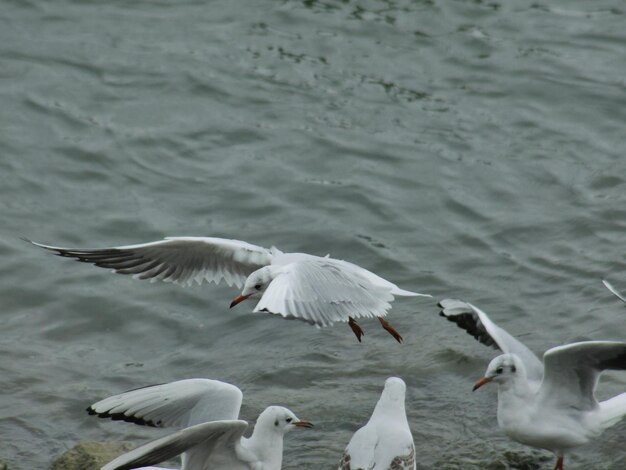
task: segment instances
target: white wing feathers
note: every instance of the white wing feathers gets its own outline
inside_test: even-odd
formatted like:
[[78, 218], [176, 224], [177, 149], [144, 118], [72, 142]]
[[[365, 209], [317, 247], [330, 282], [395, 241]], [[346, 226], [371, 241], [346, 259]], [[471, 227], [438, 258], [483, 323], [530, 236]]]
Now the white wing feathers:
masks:
[[270, 284], [254, 310], [279, 314], [286, 318], [295, 318], [321, 326], [327, 326], [337, 321], [346, 322], [348, 318], [384, 316], [389, 308], [394, 297], [387, 286], [374, 285], [365, 277], [354, 276], [352, 272], [348, 272], [332, 259], [318, 258], [291, 263], [280, 267], [279, 271]]
[[187, 379], [160, 385], [151, 386], [125, 392], [102, 400], [87, 408], [88, 413], [99, 417], [132, 422], [138, 424], [159, 427], [185, 427], [208, 421], [223, 420], [233, 420], [238, 418], [242, 400], [242, 392], [237, 386], [218, 381], [207, 379]]
[[115, 459], [103, 467], [102, 470], [128, 470], [157, 464], [177, 456], [183, 452], [187, 452], [187, 467], [192, 468], [203, 468], [213, 452], [219, 449], [229, 454], [233, 463], [237, 460], [235, 448], [247, 428], [247, 422], [239, 420], [223, 420], [204, 423], [189, 427], [141, 446]]
[[350, 272], [351, 274], [360, 278], [368, 284], [388, 289], [393, 295], [400, 296], [409, 296], [432, 297], [431, 295], [418, 293], [402, 289], [396, 285], [370, 271], [352, 263], [342, 260], [330, 259], [328, 260], [328, 261], [347, 273]]
[[548, 349], [544, 355], [545, 375], [539, 391], [539, 395], [543, 401], [557, 403], [561, 406], [570, 406], [583, 410], [595, 409], [598, 405], [594, 393], [600, 373], [605, 370], [626, 370], [626, 343], [609, 341], [586, 341]]
[[384, 469], [413, 470], [415, 466], [414, 445], [410, 431], [399, 427], [385, 426], [377, 426], [370, 421], [367, 425], [359, 429], [353, 436], [344, 453], [338, 470], [352, 470], [380, 468]]
[[543, 365], [537, 356], [522, 343], [491, 321], [487, 314], [472, 304], [455, 299], [443, 299], [439, 305], [443, 308], [441, 315], [454, 322], [461, 328], [465, 330], [483, 344], [496, 347], [505, 353], [514, 353], [523, 361], [529, 380], [539, 382], [543, 376]]
[[616, 290], [612, 284], [605, 280], [601, 280], [607, 289], [623, 302], [626, 303], [626, 297], [625, 297]]
[[190, 285], [194, 282], [199, 284], [203, 281], [218, 283], [223, 279], [229, 286], [236, 285], [240, 288], [249, 274], [258, 269], [271, 263], [272, 257], [280, 252], [274, 248], [270, 250], [241, 241], [207, 237], [169, 237], [163, 240], [149, 243], [100, 249], [73, 249], [50, 246], [32, 242], [37, 246], [56, 252], [59, 256], [72, 258], [114, 271], [121, 274], [130, 274], [139, 279], [159, 280], [184, 285]]
[[344, 456], [340, 465], [339, 470], [367, 469], [372, 469], [377, 463], [375, 459], [375, 452], [379, 439], [375, 427], [366, 425], [356, 431], [345, 450]]

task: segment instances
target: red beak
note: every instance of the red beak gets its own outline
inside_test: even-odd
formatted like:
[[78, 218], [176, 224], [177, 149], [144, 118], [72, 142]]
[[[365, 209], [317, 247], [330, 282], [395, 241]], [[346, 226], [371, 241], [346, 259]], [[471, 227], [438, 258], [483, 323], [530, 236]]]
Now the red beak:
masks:
[[313, 427], [313, 424], [310, 422], [302, 420], [301, 420], [294, 423], [293, 424], [298, 427], [311, 428]]
[[248, 294], [250, 295], [241, 295], [237, 296], [232, 302], [231, 301], [230, 308], [232, 308], [241, 302], [245, 300], [251, 296], [253, 294]]
[[487, 377], [483, 377], [477, 381], [474, 385], [472, 391], [474, 391], [493, 380], [493, 377], [489, 378]]

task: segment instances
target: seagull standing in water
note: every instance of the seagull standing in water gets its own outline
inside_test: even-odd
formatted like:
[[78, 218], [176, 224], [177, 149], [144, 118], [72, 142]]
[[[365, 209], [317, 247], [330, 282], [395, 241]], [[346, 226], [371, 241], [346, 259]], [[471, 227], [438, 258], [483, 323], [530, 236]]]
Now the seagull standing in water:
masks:
[[498, 404], [497, 415], [499, 425], [509, 437], [523, 444], [552, 451], [558, 457], [554, 470], [564, 470], [564, 457], [565, 453], [598, 437], [604, 430], [620, 421], [626, 414], [626, 392], [599, 403], [595, 397], [595, 391], [600, 374], [605, 370], [626, 370], [626, 343], [610, 341], [592, 341], [580, 342], [552, 348], [544, 353], [542, 363], [529, 349], [491, 321], [485, 313], [471, 304], [456, 300], [447, 299], [440, 302], [442, 316], [454, 322], [484, 344], [492, 346], [505, 352], [490, 362], [484, 377], [477, 381], [473, 391], [492, 381], [498, 385]]
[[361, 317], [377, 317], [382, 326], [400, 343], [403, 337], [384, 319], [395, 296], [431, 296], [405, 290], [365, 269], [343, 260], [300, 253], [284, 253], [273, 247], [268, 249], [241, 241], [206, 237], [170, 237], [161, 241], [102, 249], [74, 249], [57, 247], [31, 242], [35, 245], [54, 252], [59, 256], [73, 258], [140, 279], [158, 280], [179, 284], [184, 286], [205, 281], [219, 283], [222, 279], [229, 285], [243, 286], [242, 292], [230, 304], [231, 308], [247, 299], [258, 299], [254, 312], [266, 312], [279, 315], [289, 319], [298, 319], [317, 326], [328, 326], [336, 322], [347, 322], [360, 342], [364, 332], [355, 319]]
[[170, 435], [157, 439], [120, 456], [104, 466], [101, 470], [128, 470], [136, 468], [166, 469], [151, 466], [171, 459], [182, 453], [182, 470], [280, 470], [282, 465], [283, 435], [291, 430], [300, 427], [310, 428], [313, 424], [298, 419], [289, 409], [278, 406], [270, 406], [259, 415], [252, 435], [248, 438], [243, 437], [249, 423], [238, 419], [243, 394], [236, 386], [218, 381], [206, 379], [188, 379], [169, 383], [141, 388], [110, 397], [91, 405], [87, 410], [92, 415], [157, 427], [177, 426], [183, 428]]
[[346, 448], [338, 469], [343, 470], [375, 469], [386, 470], [416, 470], [414, 443], [405, 412], [405, 394], [406, 386], [403, 380], [392, 376], [386, 380], [383, 391], [370, 419], [366, 425], [356, 431]]

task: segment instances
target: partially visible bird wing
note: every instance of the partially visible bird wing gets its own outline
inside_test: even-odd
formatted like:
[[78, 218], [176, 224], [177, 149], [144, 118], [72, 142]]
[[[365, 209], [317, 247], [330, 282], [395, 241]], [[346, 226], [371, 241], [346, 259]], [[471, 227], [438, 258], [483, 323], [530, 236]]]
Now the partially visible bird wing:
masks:
[[598, 404], [594, 394], [599, 376], [603, 370], [626, 370], [626, 343], [610, 341], [585, 341], [552, 348], [545, 352], [544, 357], [545, 373], [543, 381], [538, 392], [538, 396], [541, 401], [559, 405], [561, 407], [571, 407], [581, 410], [588, 410], [596, 408]]
[[203, 423], [183, 429], [172, 434], [152, 441], [118, 457], [104, 466], [101, 470], [127, 470], [154, 465], [175, 457], [184, 452], [188, 452], [187, 457], [187, 467], [192, 468], [205, 468], [205, 464], [213, 452], [218, 448], [231, 450], [230, 454], [233, 462], [236, 463], [235, 448], [248, 426], [245, 421], [237, 420], [225, 420]]
[[341, 460], [339, 464], [338, 470], [351, 470], [351, 458], [350, 454], [345, 450]]
[[543, 365], [537, 356], [522, 343], [492, 321], [485, 312], [471, 304], [457, 299], [444, 299], [438, 304], [442, 308], [441, 315], [457, 325], [483, 344], [499, 349], [505, 353], [515, 353], [522, 361], [526, 369], [527, 376], [530, 380], [539, 381], [543, 378]]
[[233, 385], [215, 380], [205, 379], [187, 379], [165, 384], [149, 386], [115, 395], [97, 402], [87, 408], [88, 413], [103, 418], [108, 418], [156, 427], [168, 427], [172, 426], [185, 427], [208, 421], [237, 419], [242, 401], [242, 393], [240, 389]]
[[326, 326], [338, 321], [345, 322], [351, 317], [379, 317], [385, 315], [394, 297], [388, 288], [372, 284], [367, 280], [356, 276], [324, 258], [303, 260], [282, 266], [264, 293], [254, 310], [267, 312], [301, 320], [321, 326]]
[[378, 468], [401, 470], [415, 470], [415, 450], [410, 431], [405, 435], [401, 433], [379, 434], [380, 430], [371, 422], [359, 429], [353, 436], [345, 450], [337, 470], [366, 470]]
[[360, 266], [343, 260], [339, 260], [331, 258], [330, 259], [327, 254], [328, 262], [336, 265], [341, 269], [347, 272], [352, 272], [355, 276], [363, 278], [368, 283], [382, 288], [386, 288], [391, 291], [392, 294], [398, 296], [406, 296], [413, 297], [417, 296], [422, 297], [433, 297], [428, 294], [423, 294], [399, 288], [398, 286], [370, 271]]
[[416, 468], [415, 453], [415, 449], [413, 445], [410, 451], [407, 455], [397, 456], [393, 459], [390, 467], [391, 469], [406, 470], [413, 470]]
[[369, 470], [373, 468], [377, 465], [375, 458], [375, 453], [379, 442], [379, 437], [374, 426], [365, 425], [356, 431], [350, 440], [344, 452], [342, 459], [340, 463], [339, 470]]
[[218, 283], [223, 279], [229, 286], [234, 284], [241, 287], [249, 274], [258, 269], [271, 263], [273, 251], [241, 241], [206, 237], [169, 237], [164, 240], [141, 244], [99, 249], [76, 249], [56, 247], [30, 241], [35, 245], [54, 252], [59, 256], [72, 258], [101, 267], [111, 269], [120, 274], [130, 274], [139, 279], [159, 280], [184, 285], [191, 285], [194, 281], [199, 284], [203, 281]]
[[608, 290], [612, 293], [620, 300], [625, 303], [626, 303], [626, 298], [615, 289], [612, 284], [605, 280], [602, 280], [603, 283]]

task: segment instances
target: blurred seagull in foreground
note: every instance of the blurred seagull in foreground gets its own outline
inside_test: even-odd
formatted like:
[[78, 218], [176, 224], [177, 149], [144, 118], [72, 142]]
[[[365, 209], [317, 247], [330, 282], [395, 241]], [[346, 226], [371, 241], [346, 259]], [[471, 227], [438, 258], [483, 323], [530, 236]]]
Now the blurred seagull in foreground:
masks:
[[620, 300], [625, 303], [626, 303], [626, 297], [625, 297], [616, 290], [611, 283], [610, 283], [606, 280], [602, 280], [603, 283], [608, 290], [612, 293]]
[[155, 427], [183, 427], [179, 431], [148, 443], [120, 456], [104, 466], [101, 470], [127, 470], [137, 468], [166, 469], [149, 466], [172, 459], [182, 453], [182, 470], [280, 470], [282, 465], [283, 435], [296, 427], [310, 428], [313, 424], [298, 419], [289, 409], [278, 406], [270, 406], [259, 415], [250, 438], [243, 437], [249, 423], [238, 419], [243, 393], [236, 386], [218, 381], [206, 379], [189, 379], [133, 390], [101, 400], [87, 408], [88, 414]]
[[223, 279], [229, 285], [243, 286], [243, 291], [230, 304], [231, 308], [247, 299], [259, 299], [253, 312], [266, 312], [304, 321], [317, 326], [328, 326], [336, 322], [347, 322], [360, 342], [364, 332], [354, 319], [361, 317], [377, 317], [382, 325], [399, 343], [403, 338], [384, 318], [395, 296], [431, 296], [405, 290], [365, 269], [346, 261], [300, 253], [284, 253], [274, 247], [268, 249], [237, 240], [202, 237], [169, 237], [161, 241], [100, 249], [73, 249], [50, 246], [26, 240], [37, 246], [54, 252], [58, 255], [110, 269], [119, 274], [132, 274], [134, 278], [177, 283], [184, 286], [204, 281], [218, 283]]
[[356, 431], [345, 450], [338, 470], [378, 469], [383, 470], [416, 470], [414, 443], [411, 432], [407, 421], [405, 409], [405, 394], [406, 386], [403, 380], [392, 376], [386, 380], [383, 391], [370, 419], [366, 425]]
[[605, 370], [626, 370], [626, 342], [594, 341], [580, 342], [552, 348], [543, 354], [543, 364], [529, 349], [491, 321], [484, 312], [472, 305], [458, 300], [446, 299], [438, 304], [443, 308], [441, 315], [454, 322], [484, 344], [505, 352], [491, 361], [483, 378], [477, 381], [473, 391], [492, 381], [498, 385], [498, 424], [510, 438], [523, 444], [552, 451], [558, 457], [554, 470], [563, 470], [565, 453], [598, 437], [604, 430], [620, 421], [626, 413], [626, 392], [601, 402], [596, 401], [595, 391], [600, 374]]

